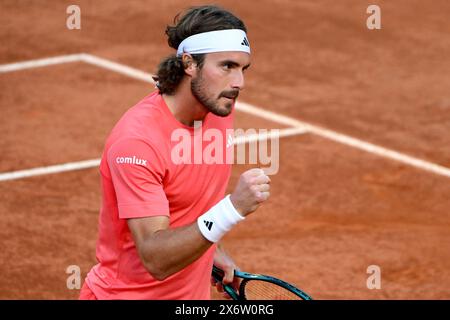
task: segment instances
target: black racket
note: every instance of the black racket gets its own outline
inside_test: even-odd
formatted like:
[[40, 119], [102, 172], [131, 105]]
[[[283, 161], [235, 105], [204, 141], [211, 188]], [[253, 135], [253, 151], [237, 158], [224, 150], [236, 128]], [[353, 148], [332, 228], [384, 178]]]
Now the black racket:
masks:
[[[253, 274], [236, 270], [235, 271], [235, 277], [241, 278], [242, 280], [237, 291], [230, 285], [223, 285], [225, 292], [234, 300], [312, 300], [311, 296], [310, 296], [301, 290], [290, 284], [282, 280], [269, 276], [257, 274]], [[213, 265], [212, 275], [215, 280], [219, 282], [222, 282], [224, 271]]]

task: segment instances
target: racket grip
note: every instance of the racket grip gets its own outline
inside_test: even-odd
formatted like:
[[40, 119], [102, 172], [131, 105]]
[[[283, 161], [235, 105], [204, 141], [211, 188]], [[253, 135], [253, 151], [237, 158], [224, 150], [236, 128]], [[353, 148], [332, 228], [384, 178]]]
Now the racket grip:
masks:
[[214, 278], [216, 280], [222, 283], [224, 290], [233, 300], [239, 300], [239, 296], [237, 292], [234, 290], [232, 286], [223, 284], [222, 280], [224, 275], [222, 270], [213, 265], [212, 274], [212, 275]]
[[233, 288], [229, 285], [224, 285], [224, 291], [234, 300], [239, 300], [239, 296]]

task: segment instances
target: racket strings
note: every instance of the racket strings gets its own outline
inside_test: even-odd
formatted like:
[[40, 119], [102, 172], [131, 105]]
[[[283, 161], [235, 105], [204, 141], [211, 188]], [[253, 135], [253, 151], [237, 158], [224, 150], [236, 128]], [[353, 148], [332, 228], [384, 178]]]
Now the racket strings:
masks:
[[287, 289], [276, 284], [265, 281], [257, 280], [250, 280], [243, 283], [245, 296], [247, 300], [302, 300], [302, 298], [293, 293]]

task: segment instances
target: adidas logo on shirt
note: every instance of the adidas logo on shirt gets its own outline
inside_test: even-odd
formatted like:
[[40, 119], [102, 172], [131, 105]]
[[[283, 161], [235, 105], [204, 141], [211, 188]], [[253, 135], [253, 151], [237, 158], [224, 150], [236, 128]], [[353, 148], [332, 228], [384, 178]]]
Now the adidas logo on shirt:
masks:
[[204, 222], [209, 231], [210, 231], [213, 225], [213, 222], [212, 221], [208, 221], [204, 220]]
[[249, 47], [250, 46], [247, 38], [245, 36], [241, 44], [241, 45]]

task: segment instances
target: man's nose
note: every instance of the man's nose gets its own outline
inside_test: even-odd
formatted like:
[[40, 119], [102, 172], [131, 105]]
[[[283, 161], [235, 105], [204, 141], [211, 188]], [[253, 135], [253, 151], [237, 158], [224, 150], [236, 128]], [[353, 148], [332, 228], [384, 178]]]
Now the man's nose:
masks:
[[243, 72], [240, 69], [238, 72], [237, 70], [233, 76], [233, 77], [231, 85], [233, 89], [237, 89], [241, 90], [244, 89], [245, 85], [245, 81]]

